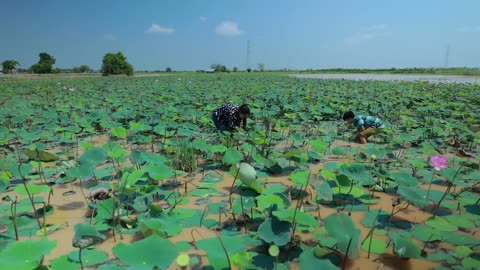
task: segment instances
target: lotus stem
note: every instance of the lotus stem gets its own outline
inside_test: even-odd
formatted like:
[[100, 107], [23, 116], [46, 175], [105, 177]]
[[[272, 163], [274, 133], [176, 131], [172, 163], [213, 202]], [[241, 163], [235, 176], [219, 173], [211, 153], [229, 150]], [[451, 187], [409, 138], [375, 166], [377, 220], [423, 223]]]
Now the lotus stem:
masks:
[[238, 175], [240, 171], [240, 168], [238, 168], [238, 169], [233, 182], [232, 183], [232, 187], [231, 185], [229, 196], [229, 200], [230, 208], [232, 208], [232, 196], [234, 185], [237, 179]]
[[452, 180], [453, 181], [448, 181], [448, 185], [446, 190], [445, 191], [445, 192], [434, 209], [433, 210], [433, 214], [432, 218], [435, 218], [438, 210], [442, 202], [450, 191], [453, 185], [453, 183], [457, 176], [459, 172], [463, 167], [463, 165], [459, 167], [454, 176]]
[[348, 254], [351, 244], [353, 238], [350, 238], [347, 248], [344, 260], [342, 266], [342, 270], [345, 270], [347, 259], [348, 261], [349, 256]]
[[15, 200], [11, 205], [12, 222], [14, 226], [14, 229], [16, 241], [20, 240], [19, 239], [17, 223], [16, 218], [17, 201], [15, 198]]
[[228, 263], [229, 265], [229, 269], [231, 269], [231, 261], [225, 246], [223, 241], [218, 233], [216, 233], [219, 240], [221, 244], [222, 248], [224, 251], [227, 258]]
[[[296, 215], [298, 210], [302, 205], [303, 201], [303, 197], [300, 197], [298, 201], [297, 199], [297, 204], [295, 208], [293, 219], [293, 230], [292, 235], [290, 241], [294, 241], [293, 240], [295, 236], [297, 222], [296, 224]], [[309, 183], [311, 172], [309, 172], [307, 179], [306, 186], [305, 184], [305, 188], [303, 191], [305, 194]], [[303, 184], [300, 189], [301, 191], [303, 187]]]
[[208, 205], [207, 205], [202, 213], [200, 220], [199, 227], [203, 226], [202, 225], [203, 219], [206, 213], [206, 212], [208, 209], [209, 208]]
[[19, 163], [18, 170], [20, 175], [22, 179], [22, 182], [26, 191], [32, 206], [34, 213], [35, 218], [36, 218], [39, 229], [41, 229], [41, 225], [38, 216], [35, 206], [32, 194], [30, 192], [27, 187], [26, 182], [26, 180], [21, 171], [21, 167], [22, 163]]
[[[245, 212], [244, 208], [243, 197], [241, 193], [240, 195], [240, 199], [241, 203], [242, 213], [243, 217], [245, 217]], [[248, 233], [247, 230], [246, 222], [245, 221], [244, 228], [246, 234]]]
[[79, 249], [79, 259], [80, 265], [82, 270], [84, 269], [82, 259], [82, 250], [84, 249], [80, 248]]

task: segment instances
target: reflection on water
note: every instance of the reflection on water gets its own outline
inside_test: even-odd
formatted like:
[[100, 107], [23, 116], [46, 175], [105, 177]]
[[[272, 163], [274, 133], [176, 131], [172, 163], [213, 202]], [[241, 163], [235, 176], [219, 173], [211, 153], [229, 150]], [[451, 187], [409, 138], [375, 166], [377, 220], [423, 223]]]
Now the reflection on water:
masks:
[[476, 76], [447, 75], [421, 75], [399, 74], [292, 74], [291, 77], [301, 78], [318, 79], [336, 79], [359, 80], [370, 80], [393, 81], [424, 81], [438, 83], [480, 83], [480, 77]]

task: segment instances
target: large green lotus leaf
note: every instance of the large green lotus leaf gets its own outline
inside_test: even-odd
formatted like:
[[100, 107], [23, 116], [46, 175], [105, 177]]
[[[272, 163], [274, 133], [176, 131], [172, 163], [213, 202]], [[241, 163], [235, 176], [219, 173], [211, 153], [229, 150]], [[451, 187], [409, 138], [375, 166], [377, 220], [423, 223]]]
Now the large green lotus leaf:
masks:
[[386, 252], [387, 247], [387, 243], [383, 240], [376, 238], [374, 238], [371, 236], [365, 240], [362, 245], [362, 248], [363, 250], [368, 252], [370, 250], [371, 253], [382, 254]]
[[345, 147], [339, 146], [337, 146], [332, 149], [332, 153], [337, 156], [341, 156], [346, 154], [346, 152]]
[[127, 130], [123, 127], [122, 126], [119, 126], [111, 128], [111, 132], [113, 137], [122, 138], [126, 138], [127, 136]]
[[338, 174], [340, 175], [336, 175], [336, 181], [338, 186], [341, 187], [350, 187], [352, 183], [352, 181], [344, 174]]
[[458, 227], [450, 223], [445, 219], [437, 216], [438, 217], [428, 219], [425, 223], [427, 225], [440, 231], [447, 232], [453, 232], [458, 230]]
[[133, 269], [142, 270], [150, 270], [156, 267], [163, 269], [167, 269], [178, 255], [174, 245], [168, 240], [156, 235], [152, 235], [148, 237], [131, 244], [127, 244], [122, 242], [118, 243], [112, 250], [113, 254], [119, 258], [119, 260], [128, 265]]
[[466, 268], [464, 269], [474, 270], [478, 269], [480, 264], [480, 255], [472, 255], [471, 257], [467, 257], [462, 260], [462, 266]]
[[66, 172], [66, 175], [74, 179], [78, 178], [82, 180], [88, 179], [94, 175], [94, 165], [90, 163], [87, 163], [83, 164], [79, 165], [81, 166], [69, 168]]
[[454, 232], [443, 233], [443, 241], [450, 243], [454, 245], [480, 245], [480, 239], [475, 238], [469, 235], [453, 233]]
[[8, 188], [9, 182], [7, 179], [1, 179], [0, 177], [0, 194], [2, 193]]
[[[82, 250], [82, 263], [84, 267], [93, 265], [98, 264], [103, 262], [107, 259], [108, 255], [105, 252], [93, 249], [84, 249], [86, 250]], [[69, 253], [68, 256], [69, 259], [74, 262], [80, 263], [79, 256], [79, 250], [76, 250]]]
[[[242, 205], [243, 207], [243, 211], [245, 211], [245, 214], [250, 215], [251, 213], [251, 209], [256, 207], [255, 200], [255, 198], [251, 197], [241, 196], [236, 199], [232, 207], [232, 210], [234, 214], [242, 214]], [[243, 204], [242, 202], [243, 199]]]
[[301, 186], [306, 186], [307, 184], [308, 178], [310, 174], [309, 170], [299, 169], [294, 171], [290, 174], [290, 178], [296, 185]]
[[339, 194], [347, 195], [348, 194], [356, 198], [358, 198], [365, 194], [365, 193], [364, 189], [357, 187], [351, 187], [353, 188], [347, 187], [342, 187], [344, 188], [338, 187], [334, 187], [333, 186], [332, 191], [334, 195]]
[[450, 264], [452, 264], [456, 263], [456, 259], [448, 253], [442, 252], [441, 251], [436, 253], [431, 253], [427, 255], [427, 259], [431, 261], [444, 261]]
[[472, 228], [476, 227], [476, 225], [464, 215], [449, 215], [444, 217], [446, 221], [447, 221], [451, 224], [457, 226], [461, 228]]
[[139, 222], [139, 227], [145, 238], [153, 234], [160, 236], [164, 238], [177, 235], [183, 229], [180, 223], [176, 218], [172, 216], [163, 215], [157, 219], [144, 219]]
[[442, 238], [443, 232], [434, 228], [424, 225], [420, 225], [422, 226], [416, 226], [412, 232], [413, 236], [423, 242], [432, 241], [442, 240]]
[[280, 193], [277, 194], [261, 195], [260, 195], [256, 197], [257, 203], [258, 204], [257, 209], [261, 211], [262, 211], [274, 205], [277, 205], [277, 209], [287, 208], [289, 207], [291, 203], [289, 199], [284, 194]]
[[387, 153], [387, 151], [385, 148], [379, 147], [375, 145], [370, 145], [370, 144], [365, 148], [365, 152], [369, 154], [369, 156], [375, 156], [377, 160], [378, 159], [384, 158]]
[[399, 184], [399, 186], [414, 187], [418, 186], [419, 182], [418, 179], [410, 174], [409, 174], [402, 172], [392, 172], [391, 171], [390, 176], [393, 180]]
[[383, 228], [388, 226], [388, 221], [390, 214], [390, 213], [380, 209], [374, 209], [367, 212], [365, 217], [361, 222], [363, 226], [370, 227], [376, 227]]
[[234, 148], [228, 148], [225, 152], [223, 158], [222, 157], [222, 162], [228, 165], [231, 165], [239, 163], [243, 158], [243, 157], [242, 153]]
[[325, 220], [325, 227], [329, 235], [333, 237], [337, 240], [337, 248], [341, 251], [346, 254], [349, 243], [351, 241], [350, 247], [348, 250], [348, 256], [351, 258], [357, 258], [360, 254], [360, 231], [355, 225], [352, 219], [347, 215], [343, 213], [333, 213], [328, 216]]
[[[207, 253], [207, 257], [209, 262], [215, 270], [220, 269], [228, 269], [231, 267], [228, 263], [228, 259], [224, 251], [226, 250], [229, 256], [233, 256], [235, 254], [240, 252], [245, 251], [245, 241], [243, 238], [232, 236], [221, 236], [221, 241], [218, 237], [206, 238], [201, 240], [197, 242], [197, 247], [203, 250]], [[222, 242], [225, 248], [222, 247]]]
[[55, 258], [52, 262], [51, 261], [50, 268], [53, 270], [77, 270], [80, 268], [80, 264], [74, 261], [72, 261], [68, 258], [68, 254]]
[[299, 268], [303, 270], [339, 270], [340, 268], [333, 264], [329, 259], [325, 258], [320, 258], [314, 255], [314, 248], [309, 247], [305, 247], [304, 246], [303, 251], [300, 255], [299, 260]]
[[279, 246], [283, 246], [289, 242], [292, 232], [292, 227], [290, 222], [285, 221], [281, 221], [274, 217], [272, 218], [268, 218], [259, 226], [258, 231], [258, 237], [263, 240], [267, 243], [273, 243]]
[[393, 238], [393, 248], [394, 254], [402, 258], [410, 258], [417, 259], [421, 257], [421, 249], [416, 243], [409, 239], [403, 237], [399, 235], [395, 235]]
[[251, 165], [241, 162], [243, 163], [232, 165], [230, 169], [230, 173], [233, 177], [237, 177], [244, 185], [254, 190], [259, 193], [262, 193], [262, 187], [257, 183], [256, 178], [257, 180], [257, 175], [255, 170]]
[[159, 165], [150, 164], [146, 166], [145, 167], [145, 172], [147, 172], [151, 178], [158, 181], [162, 181], [169, 178], [173, 177], [175, 175], [175, 171], [172, 169], [163, 164]]
[[142, 164], [146, 163], [155, 165], [159, 165], [163, 164], [167, 161], [166, 157], [149, 152], [137, 151], [133, 151], [129, 157], [132, 163], [137, 164]]
[[400, 186], [398, 190], [398, 194], [400, 195], [412, 204], [418, 206], [423, 207], [428, 206], [429, 202], [426, 198], [426, 193], [423, 191], [419, 189], [414, 187]]
[[295, 213], [295, 208], [291, 208], [289, 209], [283, 209], [275, 211], [273, 211], [273, 215], [277, 217], [280, 221], [281, 220], [287, 221], [291, 223], [294, 221], [298, 224], [308, 226], [319, 227], [320, 225], [319, 221], [313, 216], [309, 213], [308, 213], [298, 210]]
[[457, 246], [454, 251], [452, 255], [455, 257], [460, 258], [464, 258], [474, 253], [474, 252], [470, 247], [464, 246]]
[[271, 183], [271, 182], [265, 185], [267, 186], [263, 189], [262, 194], [268, 195], [270, 194], [281, 193], [283, 194], [287, 192], [289, 188], [289, 187], [281, 183]]
[[315, 190], [317, 191], [318, 200], [319, 199], [326, 201], [332, 201], [333, 199], [333, 192], [328, 182], [323, 182], [320, 184], [315, 186]]
[[314, 139], [316, 140], [312, 140], [308, 143], [318, 152], [324, 152], [328, 147], [328, 143], [325, 142], [319, 139]]
[[352, 179], [356, 181], [360, 181], [367, 182], [371, 179], [371, 175], [370, 173], [365, 166], [361, 163], [353, 163], [351, 164], [342, 164], [338, 170], [343, 174]]
[[28, 149], [25, 149], [25, 153], [29, 158], [43, 162], [50, 162], [59, 160], [59, 157], [55, 155], [45, 151], [41, 151], [37, 149], [32, 150]]
[[81, 155], [77, 160], [80, 165], [88, 163], [94, 166], [96, 166], [100, 164], [105, 161], [107, 157], [107, 153], [104, 149], [99, 147], [95, 147], [88, 150]]
[[22, 241], [9, 243], [3, 250], [0, 254], [0, 269], [35, 269], [38, 265], [39, 267], [42, 257], [50, 253], [57, 243], [57, 240], [49, 240], [45, 237], [40, 239], [40, 240], [28, 239]]
[[75, 233], [72, 243], [73, 246], [79, 248], [86, 248], [99, 243], [103, 241], [106, 237], [102, 234], [98, 232], [94, 226], [90, 224], [86, 224], [80, 223], [75, 225], [74, 229]]
[[14, 189], [18, 194], [23, 196], [27, 196], [27, 191], [25, 188], [26, 185], [26, 187], [31, 195], [35, 195], [40, 193], [49, 192], [53, 189], [47, 185], [38, 185], [30, 183], [27, 183], [24, 187], [24, 185], [19, 185]]

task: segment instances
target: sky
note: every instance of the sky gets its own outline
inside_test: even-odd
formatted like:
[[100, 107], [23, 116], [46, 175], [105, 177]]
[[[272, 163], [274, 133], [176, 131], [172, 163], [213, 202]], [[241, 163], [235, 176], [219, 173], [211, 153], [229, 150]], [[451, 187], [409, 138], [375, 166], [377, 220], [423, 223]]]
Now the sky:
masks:
[[70, 68], [84, 64], [98, 70], [101, 66], [105, 53], [122, 51], [136, 70], [164, 70], [167, 66], [177, 70], [208, 69], [211, 64], [222, 64], [230, 68], [237, 67], [243, 71], [247, 66], [255, 70], [260, 62], [268, 69], [385, 68], [432, 67], [480, 67], [480, 0], [399, 0], [395, 1], [375, 0], [338, 0], [334, 1], [314, 0], [203, 0], [84, 0], [80, 1], [64, 0], [0, 0], [0, 20], [4, 23], [0, 30], [0, 61], [11, 59], [18, 61], [21, 67], [26, 68], [37, 62], [39, 52], [47, 52], [56, 58], [55, 67]]

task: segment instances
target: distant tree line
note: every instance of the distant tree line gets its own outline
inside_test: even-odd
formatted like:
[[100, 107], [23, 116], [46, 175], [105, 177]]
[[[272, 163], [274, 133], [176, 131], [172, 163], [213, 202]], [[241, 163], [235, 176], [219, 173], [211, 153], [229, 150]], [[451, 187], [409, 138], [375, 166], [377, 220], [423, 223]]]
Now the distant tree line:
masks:
[[[71, 72], [76, 73], [87, 73], [94, 72], [88, 65], [81, 65], [77, 67], [73, 67], [72, 69], [64, 69], [54, 68], [54, 64], [56, 63], [56, 59], [50, 54], [42, 51], [39, 55], [39, 60], [29, 68], [25, 69], [19, 69], [20, 63], [15, 60], [6, 60], [2, 62], [2, 73], [7, 74], [12, 74], [16, 72], [24, 72], [38, 74], [50, 74], [63, 72], [67, 73]], [[133, 66], [126, 61], [126, 57], [121, 51], [116, 53], [106, 53], [103, 58], [101, 70], [100, 71], [103, 76], [124, 74], [129, 76], [133, 75], [134, 71]], [[171, 72], [171, 68], [167, 68], [166, 72]]]

